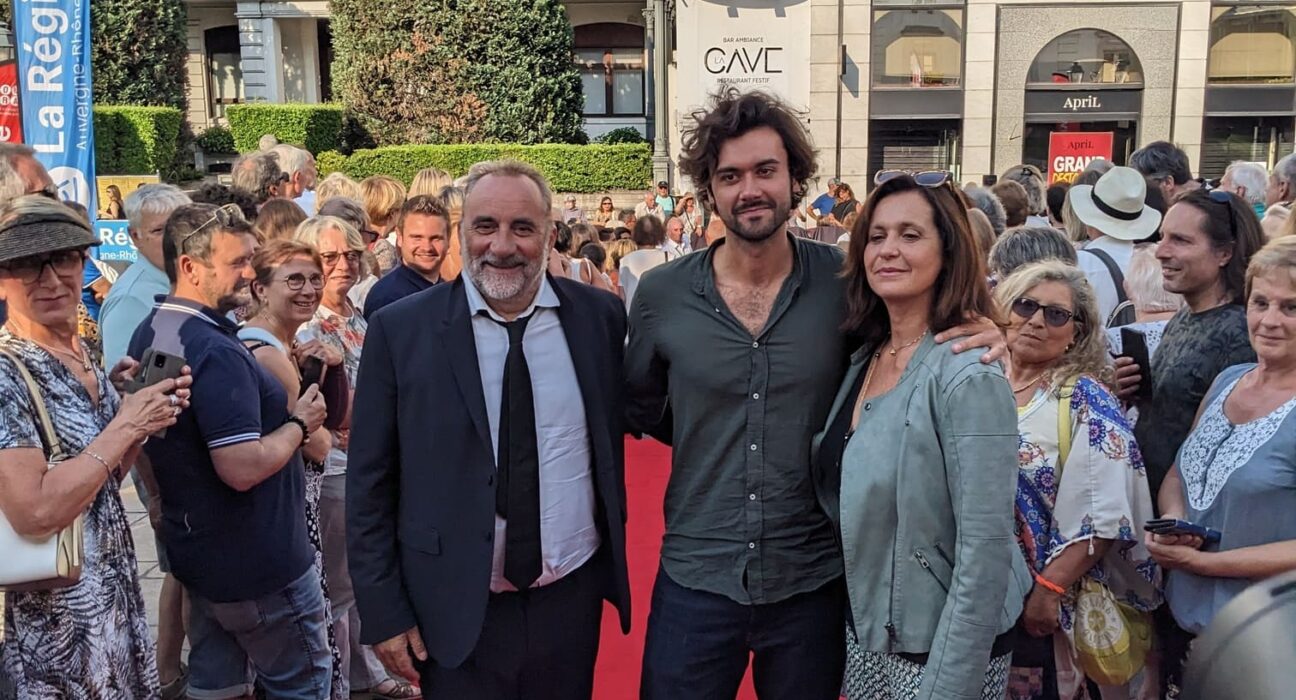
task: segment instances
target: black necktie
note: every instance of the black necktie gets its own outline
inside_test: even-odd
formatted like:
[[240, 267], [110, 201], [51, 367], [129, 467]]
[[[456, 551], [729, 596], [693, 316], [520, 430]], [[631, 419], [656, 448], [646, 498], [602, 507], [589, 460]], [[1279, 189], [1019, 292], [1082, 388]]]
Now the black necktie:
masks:
[[531, 315], [502, 325], [508, 330], [509, 346], [502, 383], [498, 444], [497, 512], [507, 521], [504, 563], [504, 577], [519, 590], [527, 590], [543, 571], [540, 536], [539, 467], [538, 445], [531, 378], [523, 347], [523, 336]]

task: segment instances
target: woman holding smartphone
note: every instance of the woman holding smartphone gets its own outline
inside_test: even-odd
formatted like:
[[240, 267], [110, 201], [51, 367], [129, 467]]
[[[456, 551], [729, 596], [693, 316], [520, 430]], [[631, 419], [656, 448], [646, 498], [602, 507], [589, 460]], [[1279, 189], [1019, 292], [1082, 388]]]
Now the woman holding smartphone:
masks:
[[[251, 286], [252, 297], [251, 316], [238, 335], [261, 365], [284, 386], [288, 399], [288, 411], [293, 411], [305, 383], [323, 383], [320, 371], [323, 367], [335, 367], [341, 363], [341, 355], [321, 344], [295, 345], [294, 338], [297, 329], [311, 318], [319, 304], [324, 283], [319, 256], [310, 246], [299, 242], [279, 239], [272, 241], [258, 250], [252, 262], [256, 277]], [[306, 470], [306, 515], [308, 534], [316, 552], [316, 564], [321, 573], [321, 583], [326, 603], [330, 600], [328, 580], [324, 574], [319, 505], [326, 460], [332, 440], [327, 428], [321, 426], [301, 449]], [[349, 697], [349, 690], [341, 668], [341, 654], [330, 622], [328, 636], [334, 662], [330, 699], [343, 700]], [[303, 370], [313, 366], [315, 377], [308, 377]]]
[[[1159, 499], [1163, 517], [1180, 519], [1221, 532], [1219, 543], [1204, 544], [1200, 537], [1189, 535], [1145, 535], [1151, 556], [1169, 572], [1165, 595], [1177, 623], [1191, 635], [1201, 634], [1225, 604], [1255, 581], [1296, 569], [1296, 420], [1296, 290], [1296, 238], [1284, 237], [1271, 242], [1252, 258], [1246, 274], [1246, 325], [1258, 362], [1233, 366], [1221, 372], [1205, 397], [1195, 423], [1161, 489]], [[1181, 664], [1183, 659], [1167, 659], [1173, 665]]]

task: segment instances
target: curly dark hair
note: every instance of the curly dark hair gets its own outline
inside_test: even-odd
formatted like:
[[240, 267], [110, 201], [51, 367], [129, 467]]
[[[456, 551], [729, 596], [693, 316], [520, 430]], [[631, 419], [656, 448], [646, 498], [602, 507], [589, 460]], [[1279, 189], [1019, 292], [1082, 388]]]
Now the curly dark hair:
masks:
[[189, 195], [193, 204], [210, 204], [218, 206], [231, 203], [237, 204], [247, 220], [253, 221], [257, 218], [258, 212], [257, 204], [250, 194], [242, 190], [236, 189], [214, 182], [208, 182], [201, 185]]
[[760, 127], [769, 127], [778, 133], [787, 152], [788, 168], [792, 181], [792, 206], [797, 207], [807, 191], [807, 182], [817, 172], [816, 151], [802, 122], [793, 110], [775, 97], [761, 92], [739, 93], [735, 88], [712, 97], [714, 103], [710, 110], [698, 110], [691, 115], [693, 123], [682, 132], [682, 149], [679, 165], [680, 171], [699, 186], [698, 197], [710, 210], [715, 206], [710, 184], [715, 172], [720, 151], [725, 142]]

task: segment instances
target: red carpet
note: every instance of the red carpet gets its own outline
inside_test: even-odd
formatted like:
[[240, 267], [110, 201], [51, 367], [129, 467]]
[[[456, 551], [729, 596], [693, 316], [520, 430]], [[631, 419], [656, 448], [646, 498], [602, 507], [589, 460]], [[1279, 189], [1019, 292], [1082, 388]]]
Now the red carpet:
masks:
[[[653, 583], [658, 569], [660, 548], [664, 528], [662, 503], [670, 470], [670, 449], [653, 440], [626, 439], [626, 472], [628, 507], [627, 545], [630, 582], [632, 591], [632, 628], [628, 637], [621, 634], [615, 610], [610, 606], [605, 608], [600, 651], [597, 665], [594, 700], [635, 700], [638, 696], [642, 658]], [[738, 697], [742, 700], [755, 700], [749, 672]]]

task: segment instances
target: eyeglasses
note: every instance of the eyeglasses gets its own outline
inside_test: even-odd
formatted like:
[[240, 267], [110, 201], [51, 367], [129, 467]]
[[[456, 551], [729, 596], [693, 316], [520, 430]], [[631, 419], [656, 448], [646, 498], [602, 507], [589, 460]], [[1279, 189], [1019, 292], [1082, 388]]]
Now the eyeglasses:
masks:
[[344, 259], [349, 264], [358, 264], [362, 257], [361, 253], [357, 251], [347, 251], [343, 253], [331, 252], [320, 254], [321, 260], [326, 267], [331, 267], [337, 264], [340, 259]]
[[1214, 202], [1225, 206], [1229, 223], [1231, 239], [1236, 240], [1238, 235], [1232, 204], [1233, 195], [1222, 190], [1213, 190], [1208, 193], [1209, 198]]
[[239, 224], [245, 225], [247, 222], [238, 204], [231, 203], [223, 205], [216, 209], [211, 218], [182, 238], [179, 243], [180, 253], [186, 253], [187, 245], [190, 240], [201, 233], [208, 227], [214, 224], [227, 229]]
[[25, 284], [33, 284], [39, 280], [47, 266], [53, 270], [56, 276], [65, 277], [83, 274], [85, 259], [85, 251], [78, 249], [53, 252], [47, 255], [25, 257], [0, 264], [0, 269]]
[[921, 171], [917, 172], [905, 170], [881, 170], [875, 175], [874, 184], [879, 185], [901, 176], [910, 176], [919, 186], [934, 188], [945, 185], [951, 178], [951, 173], [947, 171]]
[[310, 286], [317, 291], [323, 289], [325, 283], [322, 275], [317, 273], [313, 274], [308, 277], [302, 273], [294, 273], [282, 279], [290, 291], [301, 291], [308, 281]]
[[367, 229], [362, 232], [365, 237], [367, 244], [371, 244], [377, 241], [381, 236], [378, 231], [371, 229]]
[[1044, 305], [1032, 299], [1022, 296], [1014, 301], [1011, 308], [1014, 314], [1024, 319], [1030, 320], [1042, 309], [1044, 313], [1043, 317], [1046, 325], [1056, 328], [1064, 325], [1073, 318], [1074, 314], [1071, 310], [1058, 306]]

